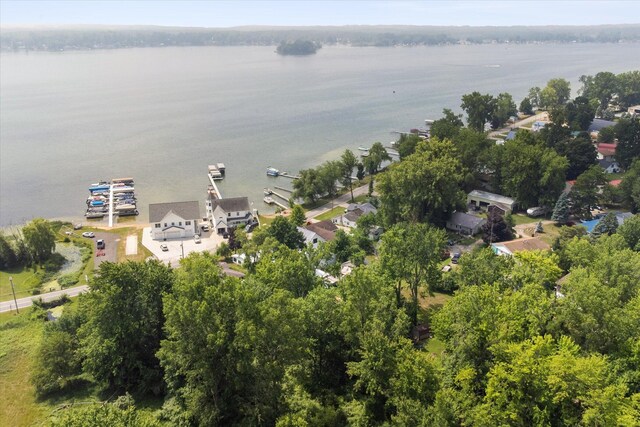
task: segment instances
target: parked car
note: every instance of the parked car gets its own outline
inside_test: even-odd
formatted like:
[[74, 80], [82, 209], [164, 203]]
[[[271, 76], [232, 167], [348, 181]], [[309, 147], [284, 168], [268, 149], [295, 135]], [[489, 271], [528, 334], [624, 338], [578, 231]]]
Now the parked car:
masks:
[[209, 225], [207, 224], [202, 224], [201, 226], [201, 230], [205, 232], [208, 232], [209, 230]]
[[527, 209], [526, 214], [532, 217], [536, 217], [544, 215], [549, 211], [549, 209], [545, 207], [534, 207]]
[[73, 227], [74, 230], [78, 230], [82, 228], [82, 224], [78, 223], [79, 224], [75, 224]]
[[454, 253], [452, 257], [451, 262], [454, 264], [458, 264], [459, 258], [460, 260], [461, 254], [459, 253]]
[[194, 242], [197, 244], [201, 243], [201, 239], [199, 235], [194, 235]]
[[100, 239], [96, 241], [97, 250], [98, 249], [105, 249], [105, 241], [102, 239]]
[[168, 252], [168, 246], [165, 244], [161, 244], [160, 247], [161, 250], [166, 252], [167, 250]]
[[83, 232], [82, 235], [83, 237], [88, 238], [94, 238], [95, 236], [96, 235], [92, 232]]

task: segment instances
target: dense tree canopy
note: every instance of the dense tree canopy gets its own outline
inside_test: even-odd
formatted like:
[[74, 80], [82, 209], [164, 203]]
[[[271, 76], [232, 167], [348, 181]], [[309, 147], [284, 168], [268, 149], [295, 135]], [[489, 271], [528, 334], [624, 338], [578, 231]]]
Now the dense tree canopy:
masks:
[[51, 256], [55, 249], [55, 234], [51, 228], [51, 224], [46, 220], [42, 218], [36, 218], [23, 227], [22, 231], [25, 243], [34, 261], [41, 262], [45, 261]]
[[487, 122], [490, 121], [494, 113], [496, 106], [496, 100], [492, 95], [488, 94], [483, 95], [478, 92], [473, 92], [470, 94], [463, 95], [461, 107], [467, 114], [467, 121], [469, 128], [480, 132], [484, 131], [484, 127]]

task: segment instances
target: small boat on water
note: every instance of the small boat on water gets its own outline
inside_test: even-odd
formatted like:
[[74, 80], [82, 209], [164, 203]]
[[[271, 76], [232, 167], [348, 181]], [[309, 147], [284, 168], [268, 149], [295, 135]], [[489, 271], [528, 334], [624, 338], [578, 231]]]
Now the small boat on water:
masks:
[[265, 196], [263, 200], [266, 204], [271, 205], [275, 203], [275, 201], [272, 197], [268, 196], [266, 198]]
[[363, 151], [368, 152], [369, 150], [369, 148], [364, 148], [366, 147], [359, 146], [358, 149], [359, 151]]
[[272, 167], [268, 167], [266, 172], [268, 176], [272, 176], [277, 177], [280, 175], [280, 171], [277, 169]]

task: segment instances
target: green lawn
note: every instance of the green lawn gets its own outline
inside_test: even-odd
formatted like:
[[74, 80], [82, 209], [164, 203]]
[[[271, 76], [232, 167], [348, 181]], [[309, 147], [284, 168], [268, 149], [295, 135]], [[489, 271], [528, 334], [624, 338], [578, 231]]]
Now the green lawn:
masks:
[[523, 214], [512, 214], [512, 217], [515, 225], [527, 224], [532, 223], [536, 223], [544, 219], [543, 217], [537, 218], [533, 218]]
[[274, 221], [275, 217], [276, 216], [267, 216], [259, 215], [259, 221], [261, 226], [268, 226]]
[[5, 271], [0, 271], [0, 301], [5, 301], [13, 299], [9, 277], [12, 277], [17, 298], [27, 297], [32, 295], [31, 291], [39, 287], [41, 283], [41, 278], [38, 273], [41, 269], [25, 268], [21, 267]]
[[325, 220], [329, 220], [340, 215], [344, 213], [345, 209], [346, 208], [339, 206], [337, 206], [332, 209], [326, 212], [315, 217], [315, 219], [321, 221]]

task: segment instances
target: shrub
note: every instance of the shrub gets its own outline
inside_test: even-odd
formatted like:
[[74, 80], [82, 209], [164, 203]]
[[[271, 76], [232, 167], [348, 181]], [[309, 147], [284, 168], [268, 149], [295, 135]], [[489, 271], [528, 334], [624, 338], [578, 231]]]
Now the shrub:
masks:
[[79, 281], [79, 277], [77, 273], [73, 273], [75, 274], [70, 274], [62, 276], [58, 278], [58, 282], [62, 288], [66, 288], [74, 285], [78, 283]]

